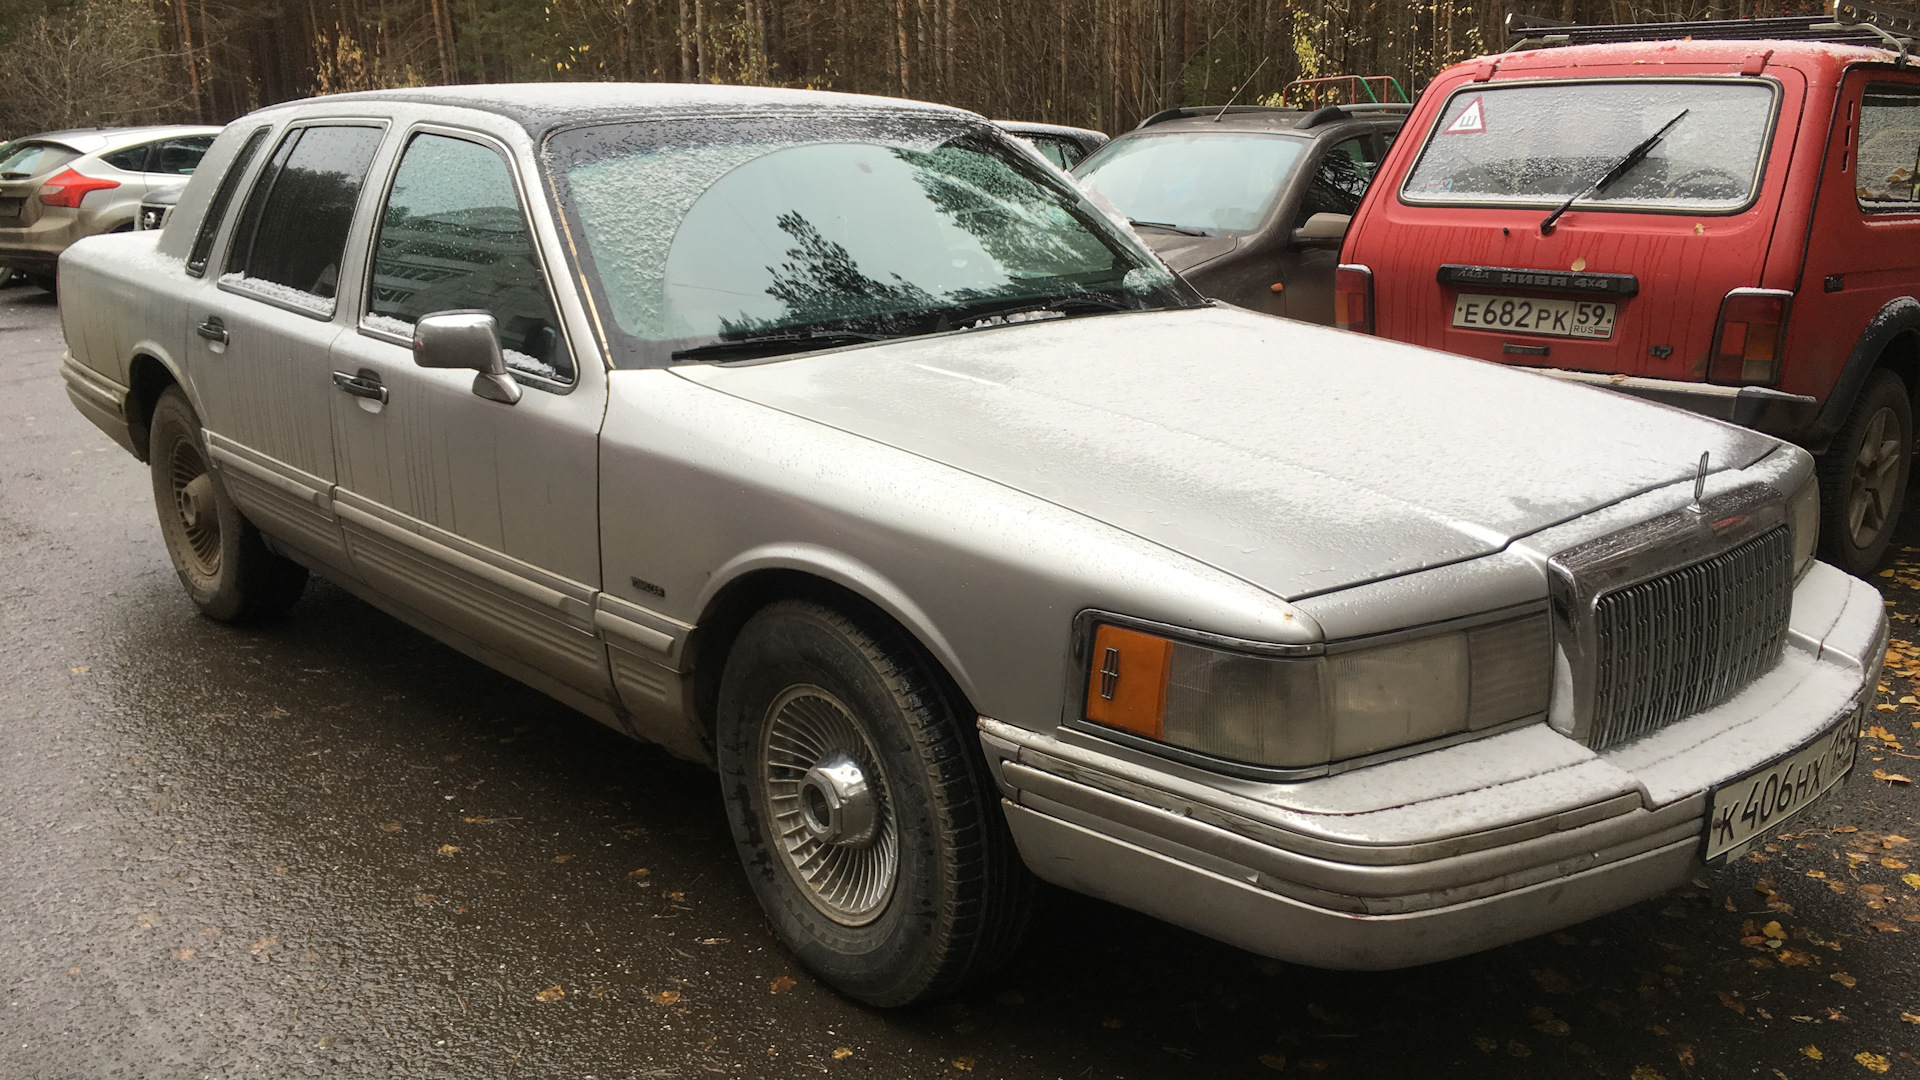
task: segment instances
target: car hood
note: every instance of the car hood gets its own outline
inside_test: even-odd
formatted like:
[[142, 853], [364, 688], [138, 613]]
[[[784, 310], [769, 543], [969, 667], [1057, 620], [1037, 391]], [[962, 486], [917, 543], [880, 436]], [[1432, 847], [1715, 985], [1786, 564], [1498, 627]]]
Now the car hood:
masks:
[[1409, 346], [1224, 308], [1044, 321], [852, 348], [770, 362], [676, 369], [685, 379], [963, 470], [1111, 525], [1291, 599], [1491, 553], [1524, 535], [1647, 490], [1691, 478], [1704, 451], [1714, 470], [1749, 466], [1779, 445], [1769, 437], [1608, 391]]
[[1175, 272], [1185, 273], [1206, 262], [1234, 251], [1238, 241], [1232, 237], [1210, 236], [1193, 236], [1142, 227], [1136, 234]]

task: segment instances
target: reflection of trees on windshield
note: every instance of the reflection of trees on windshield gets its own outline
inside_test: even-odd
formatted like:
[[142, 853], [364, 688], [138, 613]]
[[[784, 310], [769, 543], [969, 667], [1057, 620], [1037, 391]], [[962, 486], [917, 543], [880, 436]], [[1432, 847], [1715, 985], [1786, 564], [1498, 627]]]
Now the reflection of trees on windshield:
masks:
[[743, 314], [737, 319], [721, 318], [722, 334], [758, 333], [784, 326], [828, 322], [922, 310], [935, 306], [937, 297], [894, 273], [892, 285], [865, 274], [844, 246], [825, 238], [817, 227], [797, 211], [788, 210], [776, 218], [778, 227], [798, 244], [785, 252], [787, 259], [779, 268], [766, 267], [773, 280], [764, 292], [786, 304], [782, 315], [764, 319]]
[[893, 148], [894, 155], [913, 167], [914, 178], [936, 209], [974, 237], [1004, 270], [1017, 279], [1054, 277], [1086, 270], [1102, 262], [1112, 266], [1114, 258], [1087, 229], [1071, 222], [1071, 217], [1038, 183], [1020, 175], [999, 159], [978, 151], [949, 145], [930, 152]]

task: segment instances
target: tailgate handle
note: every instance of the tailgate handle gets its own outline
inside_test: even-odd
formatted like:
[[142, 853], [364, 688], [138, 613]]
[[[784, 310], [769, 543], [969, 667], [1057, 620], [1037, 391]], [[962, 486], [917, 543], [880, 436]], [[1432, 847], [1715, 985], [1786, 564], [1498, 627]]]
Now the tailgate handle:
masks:
[[222, 319], [218, 317], [210, 317], [196, 327], [196, 333], [204, 339], [224, 345], [229, 342], [229, 336]]
[[353, 396], [369, 399], [384, 404], [388, 401], [388, 390], [377, 375], [371, 372], [363, 372], [357, 375], [341, 371], [336, 371], [331, 374], [334, 385], [343, 391]]

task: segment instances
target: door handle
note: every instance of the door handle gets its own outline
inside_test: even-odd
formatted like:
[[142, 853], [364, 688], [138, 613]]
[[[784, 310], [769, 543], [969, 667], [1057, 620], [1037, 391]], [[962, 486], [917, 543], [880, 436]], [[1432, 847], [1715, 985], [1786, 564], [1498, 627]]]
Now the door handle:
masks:
[[335, 386], [350, 395], [376, 401], [384, 405], [388, 400], [388, 391], [377, 375], [371, 372], [364, 372], [358, 375], [336, 370], [331, 376]]
[[210, 317], [196, 326], [196, 334], [206, 340], [223, 345], [228, 344], [229, 336], [222, 319], [215, 317]]

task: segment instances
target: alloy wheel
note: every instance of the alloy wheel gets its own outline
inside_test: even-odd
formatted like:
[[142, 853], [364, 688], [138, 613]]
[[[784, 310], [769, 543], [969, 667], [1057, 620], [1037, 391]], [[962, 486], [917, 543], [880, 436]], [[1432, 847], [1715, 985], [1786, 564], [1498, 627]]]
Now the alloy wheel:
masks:
[[205, 458], [191, 439], [181, 438], [176, 441], [169, 456], [169, 478], [188, 558], [197, 574], [210, 579], [219, 575], [221, 560], [221, 528], [212, 478]]
[[1850, 536], [1856, 546], [1866, 548], [1874, 542], [1891, 517], [1899, 479], [1900, 465], [1899, 421], [1891, 408], [1880, 408], [1867, 425], [1851, 470], [1848, 488], [1847, 521]]

